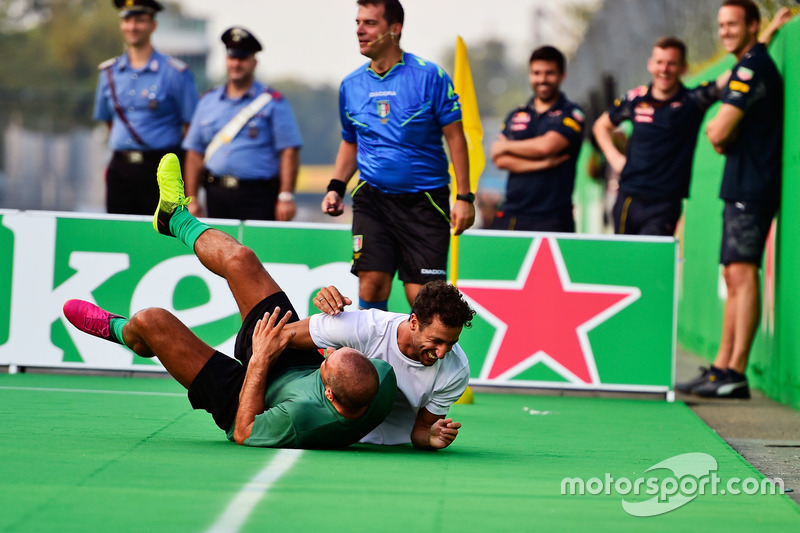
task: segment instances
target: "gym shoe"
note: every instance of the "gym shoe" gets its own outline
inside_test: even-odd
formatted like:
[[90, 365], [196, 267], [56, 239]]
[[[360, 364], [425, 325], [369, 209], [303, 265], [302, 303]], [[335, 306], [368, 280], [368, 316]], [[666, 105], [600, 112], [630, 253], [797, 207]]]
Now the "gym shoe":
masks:
[[693, 394], [703, 397], [749, 399], [750, 395], [749, 387], [746, 377], [734, 378], [728, 371], [720, 375], [711, 374], [705, 383], [700, 384], [692, 389]]
[[186, 207], [193, 199], [184, 197], [184, 183], [181, 176], [180, 162], [175, 154], [170, 153], [162, 156], [157, 172], [157, 179], [160, 193], [159, 204], [154, 215], [153, 226], [156, 231], [167, 236], [173, 236], [170, 230], [170, 219], [177, 209]]
[[684, 393], [691, 393], [692, 389], [706, 382], [712, 373], [717, 373], [721, 374], [723, 372], [711, 367], [699, 367], [700, 375], [688, 381], [680, 383], [677, 383], [675, 387], [677, 391]]
[[78, 329], [91, 335], [114, 342], [122, 344], [111, 331], [110, 324], [110, 319], [115, 318], [125, 318], [118, 315], [112, 314], [89, 302], [75, 299], [71, 299], [66, 302], [63, 307], [63, 312], [68, 321]]

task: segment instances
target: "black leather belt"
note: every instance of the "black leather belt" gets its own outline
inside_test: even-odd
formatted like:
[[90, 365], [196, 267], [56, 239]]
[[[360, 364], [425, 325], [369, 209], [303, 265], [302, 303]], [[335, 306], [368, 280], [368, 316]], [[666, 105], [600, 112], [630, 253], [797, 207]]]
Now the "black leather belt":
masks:
[[217, 175], [207, 172], [205, 181], [206, 185], [213, 187], [219, 187], [233, 189], [249, 186], [262, 186], [267, 182], [273, 179], [277, 179], [277, 177], [262, 179], [241, 179], [232, 175]]
[[215, 175], [208, 173], [206, 179], [206, 184], [210, 186], [218, 186], [224, 188], [239, 188], [240, 182], [239, 178], [231, 175]]
[[131, 164], [140, 164], [144, 163], [145, 157], [145, 152], [143, 151], [129, 150], [131, 151], [117, 151], [118, 154], [122, 155], [127, 162]]
[[183, 156], [179, 146], [176, 148], [170, 148], [155, 150], [115, 150], [114, 153], [115, 158], [121, 159], [129, 164], [138, 165], [150, 162], [156, 163], [166, 154], [172, 152], [178, 154], [179, 158]]

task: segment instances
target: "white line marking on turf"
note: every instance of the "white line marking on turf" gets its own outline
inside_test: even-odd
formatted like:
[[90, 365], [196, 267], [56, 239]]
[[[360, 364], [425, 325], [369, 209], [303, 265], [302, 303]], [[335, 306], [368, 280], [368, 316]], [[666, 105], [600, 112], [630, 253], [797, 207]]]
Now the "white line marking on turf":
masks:
[[240, 491], [231, 502], [215, 524], [208, 529], [206, 533], [233, 533], [239, 531], [256, 505], [269, 490], [273, 484], [287, 472], [300, 457], [302, 450], [292, 449], [280, 449], [265, 467], [246, 485]]
[[26, 391], [45, 392], [59, 392], [82, 393], [105, 394], [137, 395], [150, 396], [185, 397], [185, 393], [158, 392], [136, 391], [125, 391], [103, 390], [80, 389], [58, 388], [45, 388], [23, 387], [0, 386], [0, 390]]

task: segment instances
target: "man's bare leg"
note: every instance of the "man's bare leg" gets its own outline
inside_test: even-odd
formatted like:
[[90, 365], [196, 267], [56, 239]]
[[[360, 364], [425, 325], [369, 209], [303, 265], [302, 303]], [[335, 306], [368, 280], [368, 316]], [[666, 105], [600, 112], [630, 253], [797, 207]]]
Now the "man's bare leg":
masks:
[[757, 329], [760, 316], [760, 282], [758, 276], [758, 267], [750, 263], [732, 263], [728, 268], [730, 270], [726, 279], [730, 278], [729, 287], [734, 287], [737, 295], [735, 332], [731, 355], [727, 367], [741, 374], [745, 373], [753, 340]]
[[423, 285], [416, 283], [405, 283], [404, 286], [406, 297], [410, 307], [412, 307], [418, 292], [420, 291]]
[[188, 389], [200, 371], [216, 351], [201, 340], [186, 326], [168, 311], [158, 308], [151, 308], [135, 313], [123, 328], [124, 343], [139, 355], [146, 357], [156, 356], [169, 373], [182, 385]]
[[173, 154], [167, 154], [162, 159], [157, 172], [160, 194], [159, 205], [154, 216], [154, 227], [159, 233], [176, 237], [193, 251], [204, 266], [214, 273], [227, 280], [243, 319], [263, 299], [279, 291], [280, 288], [267, 272], [252, 250], [246, 247], [224, 232], [212, 229], [197, 220], [186, 207], [192, 199], [184, 197], [184, 186], [177, 157]]
[[187, 389], [213, 354], [215, 350], [201, 340], [172, 314], [164, 309], [152, 308], [138, 312], [130, 319], [107, 312], [93, 303], [80, 300], [69, 300], [64, 305], [64, 314], [70, 323], [84, 333], [113, 342], [123, 344], [142, 357], [157, 357], [172, 376]]
[[393, 274], [381, 271], [358, 271], [359, 283], [359, 306], [363, 308], [376, 308], [386, 310], [387, 303], [391, 290]]
[[259, 303], [265, 298], [280, 291], [280, 287], [269, 274], [255, 254], [251, 249], [243, 245], [226, 233], [213, 229], [209, 229], [200, 235], [195, 244], [194, 251], [201, 263], [212, 272], [226, 279], [241, 313], [242, 319]]

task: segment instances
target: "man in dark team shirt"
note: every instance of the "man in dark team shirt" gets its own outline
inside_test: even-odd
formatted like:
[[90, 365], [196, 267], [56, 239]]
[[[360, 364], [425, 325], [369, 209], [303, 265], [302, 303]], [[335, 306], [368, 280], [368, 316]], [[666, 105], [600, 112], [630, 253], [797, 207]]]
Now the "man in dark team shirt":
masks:
[[576, 162], [581, 146], [584, 123], [584, 113], [578, 105], [568, 100], [559, 88], [566, 76], [564, 55], [553, 46], [543, 46], [533, 51], [530, 60], [529, 80], [535, 95], [527, 105], [515, 109], [508, 115], [502, 133], [492, 146], [492, 159], [497, 167], [509, 171], [505, 200], [493, 223], [492, 229], [567, 232], [575, 232], [575, 225], [572, 210], [572, 195], [574, 187]]
[[[687, 68], [685, 43], [675, 37], [668, 36], [657, 39], [648, 62], [648, 70], [652, 76], [652, 84], [630, 90], [595, 122], [592, 131], [611, 168], [621, 173], [619, 192], [613, 211], [615, 234], [673, 235], [682, 211], [683, 198], [688, 198], [693, 157], [699, 130], [707, 109], [717, 100], [727, 78], [727, 72], [714, 84], [705, 83], [693, 89], [686, 88], [680, 80]], [[633, 130], [624, 155], [614, 144], [611, 133], [625, 120], [633, 121]]]
[[[757, 41], [760, 19], [759, 8], [750, 0], [726, 0], [718, 12], [718, 28], [723, 47], [738, 59], [721, 97], [722, 104], [717, 114], [708, 124], [706, 133], [715, 150], [726, 157], [720, 196], [724, 200], [723, 231], [720, 259], [727, 290], [719, 351], [712, 367], [703, 370], [697, 378], [677, 386], [679, 390], [688, 391], [701, 396], [725, 398], [750, 398], [749, 386], [745, 375], [750, 349], [760, 315], [760, 291], [758, 271], [761, 265], [764, 248], [771, 224], [780, 202], [784, 95], [781, 77], [765, 46]], [[774, 30], [790, 16], [783, 9], [775, 18], [770, 28]]]

